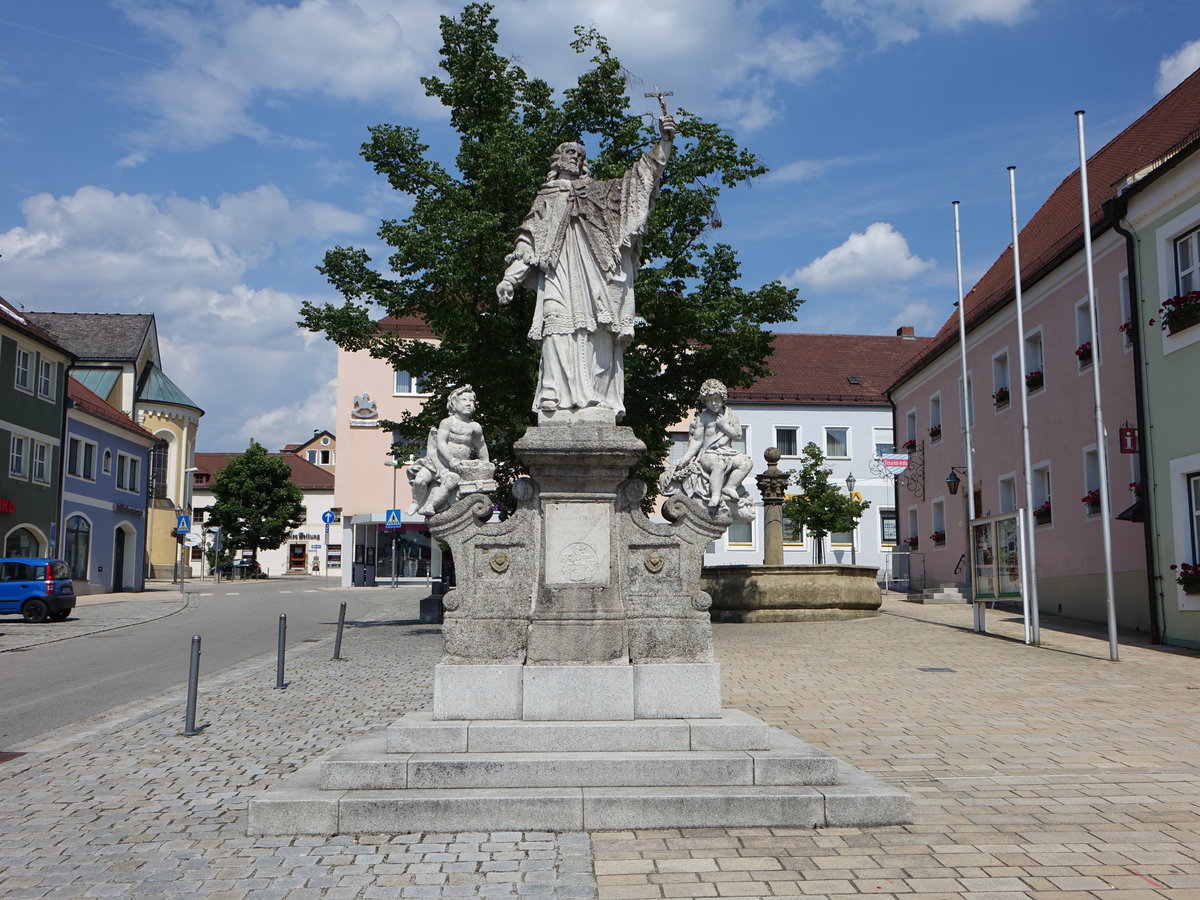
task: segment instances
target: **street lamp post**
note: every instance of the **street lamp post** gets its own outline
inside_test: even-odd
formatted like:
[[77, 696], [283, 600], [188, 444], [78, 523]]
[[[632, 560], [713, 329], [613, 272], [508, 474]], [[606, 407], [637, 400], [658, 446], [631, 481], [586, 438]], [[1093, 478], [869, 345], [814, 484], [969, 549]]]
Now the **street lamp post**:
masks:
[[[852, 565], [856, 565], [856, 529], [852, 528], [850, 533], [851, 539], [851, 545]], [[846, 483], [848, 494], [852, 500], [853, 498], [854, 488], [856, 483], [856, 479], [851, 472], [846, 479]]]

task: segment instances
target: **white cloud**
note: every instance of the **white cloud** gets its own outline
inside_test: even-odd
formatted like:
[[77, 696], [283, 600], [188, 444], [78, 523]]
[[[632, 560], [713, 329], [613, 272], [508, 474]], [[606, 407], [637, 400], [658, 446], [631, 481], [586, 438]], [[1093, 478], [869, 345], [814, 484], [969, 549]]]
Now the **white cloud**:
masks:
[[[0, 249], [5, 263], [5, 297], [35, 311], [153, 312], [168, 375], [207, 412], [201, 428], [201, 446], [235, 450], [246, 446], [250, 421], [265, 429], [254, 436], [272, 448], [295, 439], [295, 428], [328, 427], [333, 422], [318, 401], [319, 387], [334, 372], [334, 348], [297, 328], [301, 296], [278, 287], [255, 287], [252, 281], [286, 281], [290, 273], [272, 268], [285, 245], [317, 261], [321, 249], [339, 236], [370, 230], [370, 220], [324, 203], [292, 203], [277, 187], [266, 185], [243, 193], [222, 195], [216, 201], [117, 193], [90, 185], [60, 198], [45, 193], [28, 198], [21, 207], [26, 223], [0, 234]], [[317, 295], [327, 291], [310, 268], [301, 279]], [[261, 419], [262, 409], [291, 409], [293, 418]], [[321, 414], [318, 422], [298, 417]]]
[[807, 180], [818, 177], [833, 169], [861, 163], [872, 158], [864, 156], [849, 156], [824, 159], [803, 159], [790, 162], [772, 169], [762, 181], [767, 182], [776, 182], [783, 183]]
[[1200, 67], [1200, 38], [1185, 44], [1174, 54], [1165, 57], [1160, 61], [1156, 89], [1159, 96], [1164, 96]]
[[950, 29], [974, 23], [1014, 25], [1033, 8], [1035, 0], [822, 0], [821, 6], [828, 14], [841, 21], [864, 26], [874, 32], [880, 44], [905, 43], [917, 39], [923, 31], [933, 29]]
[[787, 284], [803, 285], [819, 290], [840, 291], [882, 286], [906, 280], [932, 267], [934, 263], [912, 254], [905, 238], [888, 223], [875, 222], [862, 233], [853, 232], [844, 243], [783, 278]]

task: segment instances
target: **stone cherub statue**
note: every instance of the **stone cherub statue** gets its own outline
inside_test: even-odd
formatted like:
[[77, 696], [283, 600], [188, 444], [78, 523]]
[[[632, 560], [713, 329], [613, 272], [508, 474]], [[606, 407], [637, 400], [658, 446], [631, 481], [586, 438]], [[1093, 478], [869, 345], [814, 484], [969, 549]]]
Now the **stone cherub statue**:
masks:
[[544, 417], [591, 407], [609, 408], [618, 422], [624, 415], [624, 349], [632, 342], [636, 318], [634, 292], [642, 240], [671, 148], [676, 125], [663, 104], [659, 141], [622, 177], [602, 181], [590, 179], [584, 147], [574, 142], [561, 143], [551, 158], [549, 174], [517, 232], [514, 250], [506, 258], [506, 269], [496, 289], [500, 303], [509, 303], [518, 284], [536, 290], [536, 305], [528, 337], [541, 345], [541, 361], [533, 408]]
[[707, 505], [714, 513], [725, 503], [738, 518], [753, 519], [755, 514], [753, 501], [742, 483], [753, 467], [752, 458], [733, 447], [733, 441], [742, 439], [740, 423], [735, 413], [726, 404], [728, 392], [724, 384], [717, 379], [707, 379], [700, 388], [700, 411], [690, 427], [688, 446], [683, 456], [660, 477], [660, 489], [667, 494], [680, 492]]
[[447, 401], [449, 415], [441, 421], [438, 427], [429, 431], [426, 454], [408, 467], [407, 474], [411, 484], [414, 501], [408, 511], [409, 516], [416, 513], [429, 517], [449, 507], [460, 495], [495, 490], [494, 471], [480, 425], [473, 421], [477, 401], [472, 385], [464, 385], [452, 391]]

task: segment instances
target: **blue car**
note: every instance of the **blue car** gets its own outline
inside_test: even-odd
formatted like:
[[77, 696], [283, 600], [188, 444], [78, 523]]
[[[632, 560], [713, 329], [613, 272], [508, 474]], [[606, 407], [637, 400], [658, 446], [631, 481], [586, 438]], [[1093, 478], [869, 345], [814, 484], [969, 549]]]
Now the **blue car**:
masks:
[[70, 567], [63, 560], [23, 557], [0, 557], [0, 614], [21, 614], [28, 623], [66, 620], [77, 603]]

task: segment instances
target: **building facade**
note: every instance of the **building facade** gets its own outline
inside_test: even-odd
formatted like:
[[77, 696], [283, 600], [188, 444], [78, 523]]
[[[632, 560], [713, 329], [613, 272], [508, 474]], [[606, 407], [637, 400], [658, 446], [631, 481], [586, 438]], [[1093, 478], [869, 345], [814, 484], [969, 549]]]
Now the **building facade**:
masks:
[[146, 564], [148, 577], [171, 578], [177, 573], [178, 550], [174, 535], [178, 513], [188, 508], [190, 481], [201, 409], [164, 373], [157, 335], [156, 322], [153, 314], [73, 313], [29, 313], [30, 319], [48, 331], [77, 357], [71, 373], [79, 382], [153, 434], [158, 441], [149, 466], [150, 496], [147, 524]]
[[[291, 481], [301, 492], [305, 515], [305, 521], [291, 532], [278, 548], [260, 550], [257, 556], [260, 567], [265, 575], [316, 574], [328, 573], [336, 577], [340, 574], [341, 552], [337, 527], [330, 530], [331, 545], [325, 542], [325, 525], [321, 516], [334, 505], [335, 479], [332, 473], [291, 452], [286, 451], [267, 455], [282, 460], [291, 470]], [[214, 538], [206, 523], [207, 511], [214, 503], [213, 486], [216, 476], [238, 453], [196, 453], [191, 505], [193, 514], [188, 556], [190, 560], [189, 578], [211, 574], [204, 555]], [[242, 555], [249, 558], [252, 552], [245, 550]]]
[[[1162, 488], [1146, 482], [1140, 450], [1157, 443], [1161, 421], [1170, 437], [1153, 480], [1165, 481], [1172, 462], [1198, 452], [1194, 426], [1173, 429], [1162, 415], [1147, 428], [1138, 387], [1140, 347], [1147, 347], [1146, 373], [1154, 352], [1162, 364], [1157, 378], [1180, 376], [1165, 359], [1173, 338], [1150, 339], [1146, 312], [1177, 279], [1175, 254], [1194, 225], [1194, 211], [1181, 196], [1154, 198], [1169, 185], [1173, 168], [1155, 164], [1165, 156], [1177, 161], [1181, 149], [1200, 129], [1200, 73], [1192, 76], [1087, 161], [1097, 337], [1092, 347], [1078, 169], [1068, 176], [1020, 231], [1023, 331], [1017, 329], [1012, 251], [1006, 250], [965, 297], [967, 383], [964, 389], [957, 314], [951, 316], [928, 348], [901, 375], [891, 389], [898, 440], [912, 442], [924, 479], [900, 512], [901, 538], [916, 540], [933, 580], [969, 589], [967, 492], [973, 496], [977, 517], [1023, 510], [1034, 521], [1032, 569], [1039, 610], [1092, 621], [1107, 619], [1104, 532], [1099, 497], [1106, 487], [1114, 520], [1109, 522], [1116, 624], [1158, 636], [1163, 616], [1148, 587], [1154, 577], [1147, 567], [1147, 550], [1172, 514], [1146, 534], [1139, 496]], [[949, 474], [966, 472], [966, 425], [971, 427], [973, 482], [955, 496], [948, 489]], [[1030, 463], [1027, 483], [1023, 463], [1021, 391], [1027, 394]], [[1104, 431], [1098, 435], [1093, 375], [1098, 375]], [[1177, 503], [1184, 498], [1188, 478], [1179, 474]]]
[[0, 552], [7, 556], [55, 556], [59, 553], [60, 507], [62, 479], [62, 450], [66, 413], [67, 370], [75, 358], [52, 334], [0, 297]]
[[144, 586], [148, 493], [147, 475], [151, 452], [156, 443], [154, 436], [73, 378], [68, 378], [67, 432], [62, 503], [62, 557], [71, 567], [77, 593], [140, 591]]
[[[804, 445], [814, 442], [825, 457], [832, 484], [843, 485], [853, 476], [853, 493], [871, 504], [853, 533], [829, 535], [825, 542], [825, 562], [886, 567], [897, 544], [896, 515], [893, 485], [879, 461], [881, 454], [894, 452], [891, 407], [884, 392], [902, 366], [929, 342], [927, 338], [916, 338], [911, 328], [901, 328], [895, 336], [776, 333], [773, 338], [773, 354], [768, 363], [775, 374], [759, 380], [752, 388], [731, 391], [729, 402], [743, 428], [742, 449], [752, 458], [755, 467], [744, 483], [755, 502], [756, 514], [754, 521], [736, 521], [726, 534], [705, 551], [705, 565], [761, 565], [764, 547], [764, 511], [754, 476], [765, 469], [763, 452], [771, 446], [781, 450], [780, 470], [798, 470]], [[785, 565], [814, 563], [815, 539], [801, 532], [784, 538]], [[687, 432], [674, 434], [672, 457], [677, 459], [686, 445]]]

